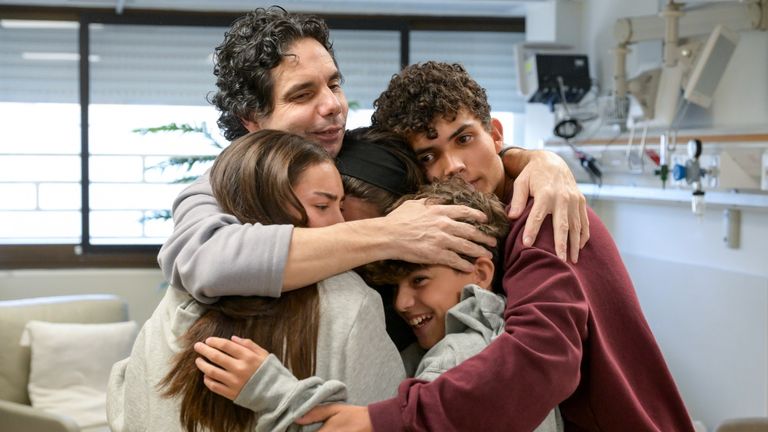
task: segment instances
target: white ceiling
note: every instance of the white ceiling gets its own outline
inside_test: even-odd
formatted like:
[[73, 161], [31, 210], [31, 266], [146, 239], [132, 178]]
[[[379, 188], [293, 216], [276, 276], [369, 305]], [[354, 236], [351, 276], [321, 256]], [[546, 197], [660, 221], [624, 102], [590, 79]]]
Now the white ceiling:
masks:
[[257, 7], [278, 4], [290, 11], [337, 14], [410, 15], [452, 16], [518, 17], [524, 15], [526, 4], [540, 2], [548, 0], [281, 0], [264, 1], [242, 0], [0, 0], [0, 5], [104, 8], [115, 9], [119, 14], [122, 10], [139, 9], [187, 10], [194, 11], [247, 11]]

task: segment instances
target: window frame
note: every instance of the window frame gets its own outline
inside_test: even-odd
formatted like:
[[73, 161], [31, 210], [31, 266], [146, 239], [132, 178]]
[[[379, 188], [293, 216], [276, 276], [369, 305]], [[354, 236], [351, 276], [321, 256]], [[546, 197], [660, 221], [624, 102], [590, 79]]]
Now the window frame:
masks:
[[[160, 245], [94, 245], [89, 242], [90, 233], [89, 190], [90, 184], [89, 157], [82, 157], [89, 154], [89, 128], [80, 128], [81, 194], [81, 242], [77, 244], [0, 244], [0, 269], [69, 268], [157, 268], [156, 258]], [[90, 83], [90, 24], [180, 26], [227, 27], [237, 18], [248, 12], [201, 12], [154, 10], [126, 10], [120, 15], [109, 9], [0, 6], [0, 19], [48, 20], [77, 21], [79, 25], [78, 49], [80, 56], [78, 72], [80, 124], [89, 125]], [[408, 65], [410, 56], [410, 32], [422, 30], [525, 33], [525, 21], [524, 17], [460, 17], [335, 15], [313, 13], [325, 20], [331, 30], [377, 30], [398, 31], [400, 35], [400, 69]]]

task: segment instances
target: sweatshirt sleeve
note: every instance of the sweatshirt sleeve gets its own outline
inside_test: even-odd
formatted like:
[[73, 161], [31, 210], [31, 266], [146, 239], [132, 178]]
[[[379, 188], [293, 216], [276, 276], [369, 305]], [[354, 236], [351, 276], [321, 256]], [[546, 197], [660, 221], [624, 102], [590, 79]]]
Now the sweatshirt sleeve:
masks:
[[483, 430], [488, 431], [531, 431], [545, 419], [549, 412], [574, 391], [579, 383], [583, 341], [586, 337], [588, 308], [578, 277], [569, 265], [559, 260], [548, 242], [553, 243], [552, 223], [543, 222], [536, 248], [523, 248], [522, 233], [526, 217], [521, 217], [514, 223], [506, 244], [503, 284], [507, 299], [504, 315], [505, 331], [480, 353], [448, 371], [430, 383], [412, 379], [401, 384], [396, 398], [368, 406], [375, 432], [407, 430], [418, 431], [440, 430], [445, 431]]
[[225, 295], [256, 295], [279, 297], [282, 289], [283, 276], [293, 229], [292, 225], [276, 225], [242, 224], [233, 216], [222, 212], [215, 199], [206, 173], [181, 192], [173, 204], [174, 231], [162, 247], [158, 256], [158, 262], [167, 281], [176, 287], [185, 290], [201, 303], [211, 303]]
[[343, 383], [335, 380], [325, 380], [315, 377], [299, 380], [287, 369], [280, 362], [274, 355], [270, 354], [241, 391], [234, 403], [254, 411], [259, 416], [255, 430], [257, 432], [285, 431], [299, 418], [321, 403], [342, 402], [346, 401], [346, 389]]
[[339, 355], [339, 361], [343, 361], [343, 381], [347, 384], [350, 404], [363, 405], [385, 399], [394, 396], [399, 385], [405, 377], [405, 371], [399, 352], [386, 332], [382, 302], [380, 296], [374, 290], [366, 288], [367, 292], [346, 341], [344, 348], [344, 353]]
[[144, 326], [138, 334], [130, 357], [124, 359], [114, 364], [112, 368], [108, 379], [106, 401], [106, 412], [110, 431], [118, 432], [139, 432], [148, 430], [149, 425], [147, 420], [146, 411], [150, 405], [149, 396], [154, 391], [146, 378], [147, 372], [144, 354], [147, 343], [146, 336], [146, 326]]
[[107, 412], [107, 416], [110, 429], [115, 432], [122, 432], [127, 431], [125, 417], [125, 376], [128, 365], [129, 357], [114, 364], [112, 368], [108, 381], [108, 389], [106, 406]]

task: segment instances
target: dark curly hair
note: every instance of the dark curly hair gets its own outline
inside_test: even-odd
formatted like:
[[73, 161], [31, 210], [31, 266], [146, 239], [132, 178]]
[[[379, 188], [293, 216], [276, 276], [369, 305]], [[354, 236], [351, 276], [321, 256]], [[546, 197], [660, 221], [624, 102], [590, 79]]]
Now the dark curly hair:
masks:
[[277, 5], [267, 8], [259, 8], [237, 19], [225, 34], [224, 40], [214, 51], [214, 73], [218, 90], [209, 100], [221, 113], [217, 123], [226, 139], [231, 141], [248, 133], [240, 119], [250, 119], [253, 115], [264, 116], [269, 115], [273, 110], [273, 81], [270, 71], [279, 65], [291, 45], [299, 39], [313, 38], [326, 48], [336, 64], [327, 24], [321, 18], [290, 13]]
[[480, 121], [489, 130], [491, 118], [486, 92], [467, 72], [462, 65], [431, 61], [408, 66], [399, 73], [393, 76], [387, 88], [373, 103], [375, 110], [371, 120], [373, 125], [408, 137], [425, 133], [428, 138], [436, 138], [436, 133], [433, 127], [435, 121], [440, 117], [450, 122], [454, 121], [459, 111], [466, 110]]

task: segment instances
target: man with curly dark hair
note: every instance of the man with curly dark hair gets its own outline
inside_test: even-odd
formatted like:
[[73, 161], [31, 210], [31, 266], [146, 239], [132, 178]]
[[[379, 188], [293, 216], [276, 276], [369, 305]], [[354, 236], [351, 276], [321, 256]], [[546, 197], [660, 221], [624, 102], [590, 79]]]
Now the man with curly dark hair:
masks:
[[323, 22], [316, 18], [285, 14], [281, 9], [271, 8], [258, 13], [251, 13], [239, 19], [229, 30], [223, 43], [216, 48], [214, 73], [218, 90], [211, 101], [221, 113], [218, 123], [224, 136], [230, 141], [249, 132], [242, 119], [250, 120], [271, 114], [275, 107], [272, 97], [275, 82], [270, 71], [284, 60], [286, 43], [304, 38], [314, 39], [333, 57], [332, 44], [330, 43], [328, 31]]
[[[227, 140], [233, 140], [255, 129], [278, 129], [305, 135], [324, 147], [331, 155], [336, 155], [340, 149], [348, 107], [341, 85], [341, 76], [338, 70], [327, 26], [318, 17], [290, 14], [278, 6], [267, 9], [259, 9], [237, 20], [226, 34], [225, 39], [215, 50], [215, 62], [214, 73], [218, 90], [210, 100], [220, 112], [218, 124]], [[321, 101], [321, 106], [291, 103], [310, 97], [312, 88], [287, 89], [286, 85], [305, 84], [296, 80], [284, 80], [286, 70], [285, 61], [293, 61], [298, 67], [302, 62], [306, 68], [323, 68], [326, 74], [327, 86], [333, 96]], [[312, 117], [315, 109], [321, 110], [319, 117], [324, 117], [325, 121]], [[283, 98], [285, 91], [292, 93]], [[310, 70], [299, 70], [304, 74]], [[304, 54], [313, 56], [301, 58]]]
[[[390, 431], [531, 431], [558, 405], [567, 431], [693, 431], [691, 421], [661, 352], [644, 317], [631, 280], [608, 230], [591, 210], [587, 209], [591, 232], [590, 242], [581, 251], [582, 259], [578, 265], [560, 260], [552, 247], [553, 227], [545, 221], [534, 248], [524, 245], [524, 217], [531, 217], [532, 203], [528, 202], [522, 218], [512, 222], [504, 247], [502, 287], [507, 297], [504, 312], [504, 331], [481, 352], [430, 382], [412, 379], [400, 385], [398, 397], [364, 407], [329, 405], [315, 408], [301, 423], [326, 420], [323, 430]], [[374, 126], [393, 129], [406, 137], [429, 179], [458, 176], [482, 192], [495, 194], [502, 202], [510, 203], [513, 191], [498, 153], [504, 144], [500, 121], [491, 117], [485, 92], [459, 64], [428, 62], [409, 66], [391, 80], [390, 85], [375, 102]], [[412, 322], [413, 331], [424, 333], [422, 317]]]
[[[205, 174], [180, 194], [173, 204], [174, 231], [160, 250], [158, 261], [166, 278], [174, 287], [186, 290], [201, 302], [210, 303], [224, 295], [261, 295], [279, 297], [281, 292], [296, 289], [373, 261], [398, 258], [415, 262], [444, 264], [460, 270], [468, 270], [471, 264], [461, 256], [477, 257], [488, 253], [475, 243], [495, 242], [461, 220], [484, 218], [479, 212], [460, 206], [427, 206], [417, 201], [407, 202], [385, 217], [343, 223], [321, 228], [295, 228], [289, 225], [242, 224], [236, 218], [222, 213], [212, 194], [208, 178]], [[348, 104], [341, 86], [341, 76], [334, 58], [327, 25], [319, 18], [289, 13], [278, 7], [256, 9], [235, 21], [216, 50], [214, 58], [218, 90], [211, 100], [221, 112], [219, 122], [228, 140], [261, 129], [277, 129], [304, 136], [336, 156], [341, 148], [348, 109]], [[565, 163], [554, 167], [544, 153], [529, 152], [518, 158], [523, 163], [531, 161], [519, 178], [531, 180], [521, 183], [520, 193], [527, 196], [529, 186], [537, 201], [544, 204], [545, 212], [568, 213], [583, 199]], [[566, 203], [555, 206], [552, 196], [572, 196]]]

